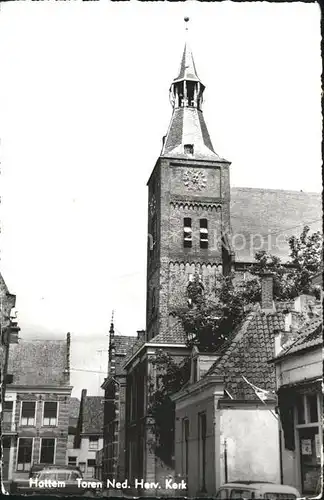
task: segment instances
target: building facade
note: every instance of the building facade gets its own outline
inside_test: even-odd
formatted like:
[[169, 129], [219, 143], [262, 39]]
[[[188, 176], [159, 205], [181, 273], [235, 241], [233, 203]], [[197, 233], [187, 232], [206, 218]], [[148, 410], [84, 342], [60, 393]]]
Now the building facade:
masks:
[[68, 457], [68, 464], [79, 467], [85, 479], [91, 479], [95, 477], [97, 468], [96, 457], [97, 452], [103, 447], [103, 427], [104, 405], [102, 396], [87, 396], [87, 390], [83, 388], [81, 396], [77, 426], [74, 438], [73, 448], [69, 448], [67, 453]]
[[4, 411], [4, 425], [2, 437], [8, 455], [7, 476], [9, 481], [20, 478], [28, 478], [29, 472], [33, 465], [42, 463], [63, 465], [67, 464], [67, 452], [69, 404], [72, 388], [70, 384], [70, 336], [68, 333], [66, 341], [60, 340], [23, 340], [17, 345], [11, 346], [8, 367], [8, 373], [12, 377], [11, 382], [6, 388]]
[[125, 478], [125, 454], [126, 441], [125, 428], [126, 394], [126, 372], [123, 367], [123, 363], [127, 354], [131, 352], [134, 345], [144, 332], [138, 332], [138, 337], [130, 336], [115, 335], [113, 321], [110, 326], [109, 337], [109, 370], [108, 375], [101, 386], [104, 391], [104, 417], [103, 448], [101, 456], [102, 460], [102, 476], [104, 481], [116, 479], [123, 481]]
[[276, 337], [274, 365], [276, 373], [276, 385], [278, 396], [278, 402], [283, 431], [282, 448], [283, 478], [285, 483], [294, 486], [305, 496], [320, 495], [322, 486], [323, 412], [322, 379], [323, 369], [323, 327], [321, 302], [316, 302], [314, 297], [302, 296], [295, 300], [294, 311], [286, 317], [285, 327]]

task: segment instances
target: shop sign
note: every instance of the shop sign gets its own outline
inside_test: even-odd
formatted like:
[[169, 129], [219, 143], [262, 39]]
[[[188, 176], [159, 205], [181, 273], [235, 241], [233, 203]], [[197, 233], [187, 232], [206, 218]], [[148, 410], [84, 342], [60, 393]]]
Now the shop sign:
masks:
[[312, 455], [312, 446], [311, 439], [302, 439], [301, 442], [301, 449], [302, 455]]

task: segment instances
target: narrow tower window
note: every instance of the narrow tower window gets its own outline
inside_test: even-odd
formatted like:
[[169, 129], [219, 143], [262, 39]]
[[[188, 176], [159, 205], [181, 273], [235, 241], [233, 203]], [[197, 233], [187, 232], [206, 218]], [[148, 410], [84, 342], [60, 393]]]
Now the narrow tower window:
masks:
[[189, 154], [193, 155], [194, 153], [194, 148], [193, 144], [187, 144], [185, 145], [184, 146], [184, 152], [185, 154]]
[[184, 218], [184, 247], [187, 248], [191, 248], [192, 246], [192, 237], [191, 218]]
[[152, 289], [151, 304], [151, 309], [152, 315], [155, 311], [156, 303], [155, 288]]
[[195, 104], [194, 98], [195, 96], [195, 90], [196, 84], [195, 82], [187, 81], [187, 94], [188, 102], [189, 106], [194, 106]]
[[208, 223], [207, 219], [200, 219], [200, 248], [204, 248], [204, 249], [208, 248]]

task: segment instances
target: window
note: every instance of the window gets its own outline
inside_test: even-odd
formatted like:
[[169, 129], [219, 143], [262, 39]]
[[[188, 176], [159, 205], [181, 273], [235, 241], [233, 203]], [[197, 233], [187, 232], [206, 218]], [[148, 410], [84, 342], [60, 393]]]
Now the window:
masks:
[[12, 421], [13, 403], [12, 401], [6, 401], [4, 402], [3, 413], [3, 423], [10, 423], [10, 425]]
[[307, 417], [308, 422], [313, 423], [318, 421], [317, 400], [317, 395], [315, 394], [310, 394], [306, 396], [306, 399]]
[[298, 394], [297, 393], [296, 402], [297, 412], [297, 416], [298, 424], [304, 424], [305, 422], [305, 413], [304, 402], [304, 398], [302, 395]]
[[35, 424], [35, 420], [36, 402], [24, 401], [22, 402], [21, 421], [21, 425], [24, 426], [34, 426]]
[[84, 473], [85, 473], [85, 464], [86, 466], [85, 462], [79, 462], [79, 467], [81, 472]]
[[224, 488], [219, 490], [216, 496], [216, 499], [228, 499], [228, 490]]
[[191, 218], [184, 218], [184, 247], [187, 248], [191, 248], [192, 246], [192, 237]]
[[68, 465], [72, 466], [76, 466], [77, 464], [77, 457], [75, 457], [69, 456], [68, 459]]
[[254, 495], [252, 491], [239, 489], [232, 489], [231, 492], [230, 498], [233, 499], [238, 499], [242, 500], [255, 498], [254, 497]]
[[18, 448], [17, 467], [17, 471], [29, 471], [31, 467], [32, 460], [33, 442], [33, 438], [19, 438]]
[[94, 476], [95, 471], [96, 461], [95, 459], [88, 459], [87, 462], [87, 474], [93, 476]]
[[264, 495], [264, 499], [269, 500], [296, 500], [296, 495], [288, 493], [282, 493], [272, 492], [270, 493], [265, 493]]
[[193, 155], [194, 151], [194, 147], [193, 144], [187, 144], [185, 145], [184, 146], [184, 152], [185, 154], [189, 154]]
[[132, 376], [131, 381], [131, 419], [134, 420], [136, 419], [136, 408], [137, 396], [137, 392], [136, 381], [134, 376]]
[[41, 440], [40, 459], [40, 463], [49, 464], [53, 464], [54, 462], [55, 443], [55, 439], [51, 438], [42, 438]]
[[155, 311], [156, 303], [155, 288], [152, 289], [151, 302], [151, 307], [152, 315]]
[[189, 460], [189, 420], [185, 417], [182, 421], [182, 446], [183, 444], [182, 461], [183, 465], [182, 466], [183, 474], [186, 479], [188, 478]]
[[318, 416], [318, 412], [317, 393], [311, 393], [305, 395], [301, 394], [297, 394], [296, 398], [297, 418], [297, 424], [306, 424], [315, 423], [319, 421]]
[[200, 219], [200, 248], [208, 248], [208, 223], [207, 219]]
[[97, 450], [98, 448], [99, 442], [99, 438], [94, 436], [90, 436], [89, 439], [89, 449], [92, 450]]
[[46, 426], [57, 426], [57, 414], [58, 404], [57, 402], [47, 401], [48, 402], [44, 402], [44, 406], [43, 425]]
[[321, 412], [321, 403], [320, 388], [306, 389], [305, 393], [297, 393], [296, 398], [296, 427], [299, 444], [300, 470], [302, 490], [304, 496], [315, 495], [319, 493], [319, 486], [321, 483], [321, 461], [322, 439]]
[[198, 450], [199, 454], [199, 479], [201, 491], [206, 491], [206, 414], [201, 412], [198, 416], [199, 421], [198, 422], [199, 427], [198, 432], [198, 437], [199, 441], [198, 446], [199, 446]]

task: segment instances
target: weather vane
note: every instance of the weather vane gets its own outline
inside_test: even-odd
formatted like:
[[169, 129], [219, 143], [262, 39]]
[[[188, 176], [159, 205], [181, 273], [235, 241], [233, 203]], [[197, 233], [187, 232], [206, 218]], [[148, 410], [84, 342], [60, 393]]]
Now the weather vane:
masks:
[[185, 26], [185, 30], [188, 30], [188, 26], [189, 18], [187, 15], [185, 18], [184, 16]]

